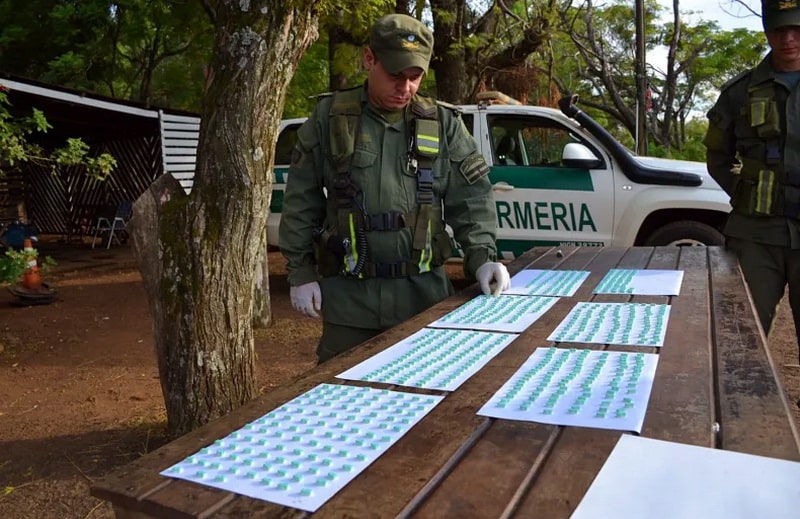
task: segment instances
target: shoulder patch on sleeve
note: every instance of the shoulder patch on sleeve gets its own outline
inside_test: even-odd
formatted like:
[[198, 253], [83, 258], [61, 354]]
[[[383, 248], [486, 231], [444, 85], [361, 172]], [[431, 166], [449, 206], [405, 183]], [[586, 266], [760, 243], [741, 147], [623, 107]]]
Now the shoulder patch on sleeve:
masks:
[[726, 129], [732, 124], [733, 120], [730, 115], [719, 110], [716, 106], [709, 110], [706, 115], [709, 120], [710, 126], [716, 127], [722, 129]]
[[480, 179], [486, 176], [489, 172], [489, 167], [481, 154], [475, 151], [464, 159], [460, 167], [460, 171], [469, 184], [473, 184]]

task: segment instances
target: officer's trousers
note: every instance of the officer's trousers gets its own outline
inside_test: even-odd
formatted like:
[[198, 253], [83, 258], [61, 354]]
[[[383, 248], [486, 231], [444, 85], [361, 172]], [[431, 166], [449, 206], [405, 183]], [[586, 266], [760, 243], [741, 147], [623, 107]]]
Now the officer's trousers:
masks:
[[793, 250], [787, 247], [767, 245], [737, 238], [727, 237], [725, 246], [737, 254], [741, 268], [749, 288], [763, 329], [768, 335], [774, 322], [777, 306], [784, 294], [788, 283], [788, 295], [794, 321], [796, 336], [800, 339], [800, 250]]
[[374, 329], [358, 328], [335, 324], [323, 321], [323, 329], [321, 338], [317, 348], [318, 363], [320, 364], [381, 333], [384, 330], [378, 329]]

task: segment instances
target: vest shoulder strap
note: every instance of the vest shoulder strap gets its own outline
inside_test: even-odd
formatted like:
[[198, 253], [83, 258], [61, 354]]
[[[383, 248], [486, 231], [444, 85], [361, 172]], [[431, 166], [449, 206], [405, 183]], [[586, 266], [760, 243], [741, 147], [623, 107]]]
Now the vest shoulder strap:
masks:
[[332, 93], [333, 99], [329, 113], [331, 116], [338, 115], [361, 115], [361, 96], [362, 86], [355, 87], [336, 91]]
[[432, 98], [418, 94], [413, 99], [410, 105], [409, 115], [409, 119], [428, 119], [437, 120], [438, 118], [437, 102]]
[[337, 91], [333, 95], [329, 111], [329, 140], [331, 159], [338, 173], [342, 174], [349, 171], [351, 158], [354, 152], [361, 112], [361, 87]]

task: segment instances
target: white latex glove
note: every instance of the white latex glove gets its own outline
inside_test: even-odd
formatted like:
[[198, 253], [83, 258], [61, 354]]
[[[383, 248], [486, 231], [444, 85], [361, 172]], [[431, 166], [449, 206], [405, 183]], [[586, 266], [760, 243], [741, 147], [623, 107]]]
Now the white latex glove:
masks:
[[504, 264], [497, 262], [486, 262], [477, 269], [476, 274], [476, 278], [480, 285], [482, 292], [487, 295], [491, 294], [497, 296], [502, 292], [510, 288], [510, 276]]
[[290, 286], [290, 297], [293, 308], [298, 311], [310, 317], [319, 318], [318, 312], [321, 310], [322, 298], [320, 287], [318, 282], [312, 282], [297, 286]]

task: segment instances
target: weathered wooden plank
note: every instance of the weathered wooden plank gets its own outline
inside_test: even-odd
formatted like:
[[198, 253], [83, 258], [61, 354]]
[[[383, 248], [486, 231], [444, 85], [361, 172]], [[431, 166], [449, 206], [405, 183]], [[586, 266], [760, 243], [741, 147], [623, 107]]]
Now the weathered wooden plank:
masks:
[[195, 136], [194, 138], [187, 136], [183, 138], [176, 137], [168, 139], [163, 142], [164, 151], [165, 151], [167, 155], [170, 149], [176, 149], [176, 147], [190, 147], [194, 146], [195, 152], [197, 146], [199, 142]]
[[546, 446], [551, 437], [559, 434], [560, 429], [556, 426], [515, 421], [492, 419], [491, 431], [482, 438], [428, 499], [410, 517], [421, 519], [447, 517], [498, 517], [507, 504], [514, 499], [515, 491], [522, 483], [538, 456], [547, 454]]
[[[610, 268], [682, 268], [685, 272], [681, 295], [671, 298], [672, 311], [664, 349], [649, 349], [661, 355], [642, 435], [697, 445], [712, 445], [714, 391], [720, 391], [718, 421], [722, 423], [722, 448], [791, 459], [800, 459], [800, 445], [772, 364], [757, 327], [735, 260], [715, 248], [668, 248], [600, 249], [563, 247], [534, 249], [508, 265], [512, 275], [523, 268], [588, 269], [592, 273], [573, 298], [564, 298], [457, 391], [453, 393], [397, 443], [313, 515], [317, 517], [511, 517], [570, 517], [621, 434], [616, 431], [497, 420], [476, 416], [476, 412], [537, 347], [551, 344], [545, 339], [578, 301], [667, 301], [661, 296], [592, 295], [596, 285]], [[224, 417], [114, 472], [92, 486], [93, 495], [112, 501], [116, 509], [132, 518], [148, 512], [161, 517], [308, 517], [304, 512], [190, 483], [157, 476], [160, 471], [322, 382], [342, 383], [335, 375], [392, 345], [480, 293], [476, 284], [454, 297], [282, 386]], [[717, 381], [712, 376], [712, 354], [719, 356]], [[564, 343], [560, 347], [604, 348], [600, 345]], [[612, 347], [617, 351], [646, 351], [638, 347]], [[405, 391], [425, 392], [409, 388], [396, 388]]]
[[226, 491], [204, 486], [181, 480], [174, 480], [147, 499], [143, 501], [141, 511], [154, 516], [168, 517], [172, 519], [192, 519], [206, 515], [209, 511], [216, 510], [235, 499], [236, 495]]
[[721, 445], [723, 449], [791, 460], [800, 460], [800, 442], [796, 428], [790, 416], [784, 391], [779, 385], [776, 369], [766, 348], [766, 342], [756, 320], [750, 297], [742, 278], [735, 256], [720, 248], [708, 248], [711, 271], [712, 314], [716, 326], [714, 341], [716, 348], [716, 367], [721, 428], [720, 435]]
[[[340, 517], [347, 514], [356, 517], [390, 517], [400, 513], [417, 492], [445, 466], [486, 419], [477, 415], [477, 411], [530, 354], [539, 342], [527, 335], [516, 340], [455, 392], [450, 394], [432, 412], [346, 487], [315, 513], [315, 517]], [[524, 266], [539, 268], [550, 268], [562, 262], [564, 258], [551, 249], [529, 262], [531, 256], [523, 257], [509, 267], [513, 273]], [[401, 338], [416, 330], [402, 327]], [[426, 311], [427, 323], [439, 317]], [[446, 303], [454, 308], [461, 306], [449, 299]]]
[[[535, 476], [553, 444], [548, 439], [558, 435], [561, 428], [553, 425], [492, 419], [491, 428], [443, 482], [422, 504], [413, 517], [498, 517], [519, 494], [524, 494], [525, 488]], [[572, 298], [563, 298], [523, 334], [512, 346], [525, 346], [517, 355], [502, 355], [482, 371], [481, 375], [499, 379], [498, 389], [519, 367], [538, 346], [551, 346], [547, 338], [577, 302], [591, 297], [593, 289], [608, 269], [617, 264], [625, 253], [624, 249], [598, 249], [584, 248], [577, 252], [572, 252], [558, 265], [558, 269], [579, 270], [590, 270], [591, 274]], [[492, 369], [502, 364], [506, 369], [502, 372], [492, 373]], [[485, 396], [484, 402], [489, 399], [495, 390]]]
[[[520, 503], [511, 503], [505, 512], [509, 517], [512, 511], [515, 517], [526, 518], [568, 518], [583, 496], [600, 469], [622, 433], [618, 431], [576, 427], [564, 427], [560, 438], [540, 470], [537, 478]], [[645, 268], [655, 253], [652, 248], [637, 248], [628, 250], [622, 249], [623, 254], [615, 264], [592, 262], [589, 268], [599, 281], [610, 268]], [[586, 295], [578, 300], [590, 300], [604, 302], [623, 302], [630, 299], [630, 296], [612, 295], [596, 295], [592, 298]], [[603, 349], [603, 345], [569, 343], [569, 346], [590, 349]], [[614, 351], [624, 351], [629, 348], [614, 346]]]
[[[280, 387], [219, 419], [182, 437], [106, 476], [93, 484], [91, 491], [94, 496], [109, 500], [130, 510], [141, 510], [149, 499], [157, 499], [158, 489], [170, 480], [158, 475], [158, 473], [218, 439], [256, 419], [300, 394], [323, 382], [336, 382], [335, 375], [390, 346], [462, 304], [479, 293], [477, 286], [473, 286], [459, 294], [441, 303], [401, 325], [384, 333], [362, 345], [300, 376], [294, 383]], [[547, 253], [548, 248], [530, 252], [526, 259], [534, 262]], [[147, 499], [141, 501], [143, 495], [150, 495]], [[555, 251], [550, 255], [555, 258]], [[234, 503], [235, 508], [241, 503]], [[206, 488], [196, 485], [200, 489]]]
[[711, 337], [711, 323], [709, 314], [707, 249], [699, 247], [678, 248], [681, 252], [678, 269], [685, 271], [680, 295], [671, 299], [670, 317], [664, 347], [660, 349], [658, 365], [642, 432], [642, 436], [707, 447], [714, 447], [714, 436], [713, 427], [716, 420], [714, 408]]
[[192, 164], [172, 163], [168, 163], [164, 165], [164, 170], [167, 172], [178, 172], [182, 171], [191, 172], [195, 170], [195, 166], [196, 165]]
[[[149, 454], [94, 482], [91, 491], [94, 496], [115, 501], [135, 509], [143, 496], [153, 496], [157, 494], [154, 490], [163, 487], [164, 483], [173, 480], [158, 475], [158, 473], [233, 431], [262, 416], [271, 410], [319, 384], [331, 381], [334, 372], [341, 372], [344, 368], [335, 359], [299, 377], [293, 384], [279, 387], [221, 418], [193, 431]], [[377, 338], [370, 342], [385, 342], [386, 338]]]
[[575, 509], [609, 455], [622, 433], [620, 431], [571, 427], [566, 427], [563, 431], [560, 439], [548, 458], [537, 479], [521, 503], [513, 508], [514, 514], [509, 516], [534, 519], [568, 519]]
[[168, 155], [165, 160], [170, 164], [186, 164], [194, 166], [196, 162], [196, 156], [172, 155]]
[[198, 133], [200, 129], [200, 125], [199, 122], [188, 120], [176, 120], [164, 118], [162, 124], [165, 129], [172, 130], [177, 130]]
[[160, 112], [160, 119], [164, 122], [171, 122], [194, 123], [199, 125], [200, 118], [196, 116], [188, 116], [178, 115], [162, 112]]
[[173, 139], [183, 140], [186, 139], [197, 139], [197, 132], [189, 130], [190, 131], [176, 130], [163, 130], [162, 133], [162, 138], [166, 140]]
[[182, 141], [176, 143], [177, 147], [171, 147], [169, 143], [165, 143], [165, 147], [164, 151], [168, 157], [179, 156], [196, 157], [197, 153], [197, 147], [179, 147], [186, 144]]

